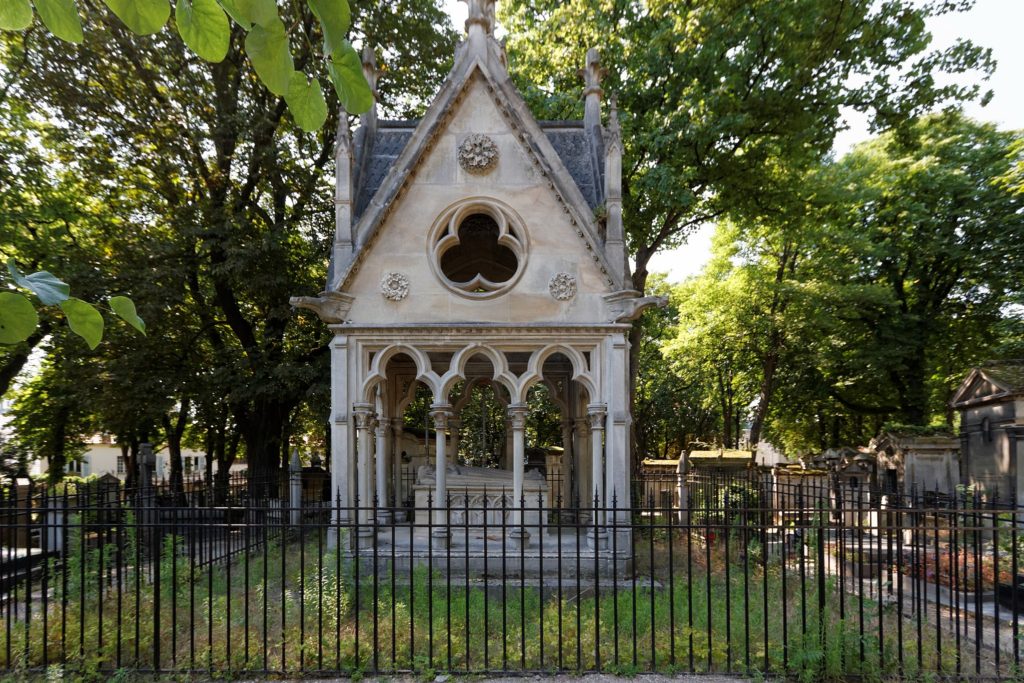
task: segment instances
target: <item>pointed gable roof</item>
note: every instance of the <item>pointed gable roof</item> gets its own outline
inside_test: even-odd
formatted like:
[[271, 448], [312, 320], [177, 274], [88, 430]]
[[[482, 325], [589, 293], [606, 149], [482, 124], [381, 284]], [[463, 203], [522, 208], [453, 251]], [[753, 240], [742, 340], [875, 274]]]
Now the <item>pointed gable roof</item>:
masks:
[[605, 254], [601, 232], [594, 216], [594, 209], [604, 201], [603, 172], [599, 151], [594, 149], [582, 122], [548, 122], [542, 126], [534, 117], [508, 75], [503, 48], [488, 35], [483, 43], [468, 41], [460, 45], [453, 68], [423, 118], [418, 121], [378, 122], [371, 139], [358, 139], [356, 165], [358, 172], [355, 191], [354, 222], [355, 250], [349, 263], [340, 265], [333, 291], [344, 291], [374, 240], [379, 229], [439, 135], [446, 130], [450, 117], [475, 78], [483, 79], [487, 91], [569, 216], [579, 238], [592, 255], [612, 290], [625, 286]]
[[964, 408], [994, 401], [1017, 395], [1024, 395], [1024, 360], [995, 361], [971, 370], [955, 393], [950, 403], [955, 408]]

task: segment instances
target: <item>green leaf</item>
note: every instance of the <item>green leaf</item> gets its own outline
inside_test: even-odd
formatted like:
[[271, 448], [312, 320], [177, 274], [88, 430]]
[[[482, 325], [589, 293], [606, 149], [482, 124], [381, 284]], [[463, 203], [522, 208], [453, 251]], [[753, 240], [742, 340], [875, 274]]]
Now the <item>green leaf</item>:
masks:
[[0, 293], [0, 344], [16, 344], [25, 340], [35, 331], [39, 321], [37, 312], [29, 299], [22, 294], [8, 291]]
[[114, 313], [141, 333], [146, 334], [146, 329], [145, 323], [137, 314], [135, 305], [132, 300], [124, 296], [114, 296], [109, 299], [109, 304]]
[[221, 6], [244, 28], [248, 31], [254, 25], [267, 26], [279, 17], [277, 5], [275, 0], [220, 0]]
[[82, 25], [75, 0], [35, 0], [35, 6], [44, 25], [56, 36], [65, 41], [73, 43], [81, 43], [83, 39]]
[[103, 318], [99, 311], [92, 305], [80, 299], [74, 298], [69, 298], [59, 304], [66, 317], [71, 330], [83, 338], [91, 350], [95, 349], [102, 339], [104, 324]]
[[325, 53], [331, 53], [341, 47], [350, 26], [351, 15], [348, 0], [308, 0], [308, 4], [321, 25], [325, 43]]
[[310, 83], [302, 72], [293, 72], [288, 93], [285, 98], [296, 124], [306, 132], [316, 131], [322, 127], [327, 117], [327, 105], [319, 81], [314, 78]]
[[2, 0], [0, 3], [0, 30], [21, 30], [27, 28], [32, 22], [33, 15], [31, 6], [28, 0]]
[[288, 93], [294, 68], [287, 34], [283, 23], [278, 19], [267, 26], [255, 25], [246, 37], [245, 48], [258, 75], [269, 90], [276, 95], [283, 96]]
[[165, 0], [103, 0], [110, 10], [120, 18], [134, 33], [142, 35], [152, 34], [160, 31], [166, 23], [170, 15], [170, 4]]
[[13, 258], [9, 258], [7, 264], [9, 273], [17, 285], [33, 292], [44, 305], [55, 305], [69, 298], [70, 287], [47, 271], [41, 271], [24, 276], [17, 267]]
[[223, 60], [229, 47], [230, 25], [227, 17], [215, 0], [176, 0], [176, 21], [179, 33], [187, 45], [200, 57], [210, 62], [219, 62]]
[[361, 114], [369, 110], [374, 105], [374, 97], [362, 70], [362, 63], [359, 55], [348, 41], [344, 40], [339, 48], [332, 53], [328, 68], [329, 73], [340, 101], [347, 112], [351, 114]]

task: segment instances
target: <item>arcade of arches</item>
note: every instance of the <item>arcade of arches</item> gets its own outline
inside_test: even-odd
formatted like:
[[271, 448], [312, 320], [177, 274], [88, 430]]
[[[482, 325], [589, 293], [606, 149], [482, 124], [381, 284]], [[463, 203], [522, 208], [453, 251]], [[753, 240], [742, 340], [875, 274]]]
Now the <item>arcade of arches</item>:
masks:
[[[579, 331], [571, 344], [553, 340], [549, 332], [518, 330], [518, 334], [481, 342], [449, 332], [444, 342], [399, 340], [350, 334], [335, 336], [334, 362], [348, 369], [347, 382], [335, 382], [335, 406], [350, 405], [352, 419], [337, 414], [333, 424], [336, 463], [334, 484], [357, 522], [365, 522], [375, 514], [381, 523], [393, 522], [392, 515], [412, 509], [420, 522], [430, 514], [440, 536], [445, 533], [441, 527], [450, 523], [482, 521], [483, 510], [494, 516], [507, 509], [505, 522], [528, 543], [532, 528], [542, 524], [539, 510], [552, 511], [596, 529], [607, 522], [605, 511], [613, 497], [617, 506], [628, 507], [628, 487], [619, 490], [615, 483], [625, 481], [627, 422], [625, 383], [626, 342], [621, 330]], [[557, 424], [561, 449], [540, 462], [528, 462], [526, 430], [531, 408], [530, 395], [547, 394], [532, 404], [552, 411], [543, 422]], [[473, 440], [472, 466], [459, 463], [458, 455], [464, 434]], [[422, 409], [424, 424], [407, 416], [414, 402]], [[466, 424], [463, 418], [470, 413], [482, 423]], [[469, 519], [454, 519], [465, 509], [472, 510]]]

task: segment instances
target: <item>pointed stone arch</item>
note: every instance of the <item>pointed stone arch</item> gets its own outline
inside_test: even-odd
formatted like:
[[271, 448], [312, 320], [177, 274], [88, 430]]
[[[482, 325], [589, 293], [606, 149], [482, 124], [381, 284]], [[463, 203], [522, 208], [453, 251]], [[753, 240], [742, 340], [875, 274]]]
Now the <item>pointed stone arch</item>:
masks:
[[550, 344], [532, 353], [525, 372], [519, 379], [515, 396], [516, 402], [525, 402], [528, 390], [535, 384], [543, 380], [543, 365], [551, 356], [560, 353], [569, 359], [573, 369], [572, 380], [580, 383], [587, 391], [594, 401], [599, 396], [597, 384], [590, 370], [586, 357], [579, 350], [565, 344]]

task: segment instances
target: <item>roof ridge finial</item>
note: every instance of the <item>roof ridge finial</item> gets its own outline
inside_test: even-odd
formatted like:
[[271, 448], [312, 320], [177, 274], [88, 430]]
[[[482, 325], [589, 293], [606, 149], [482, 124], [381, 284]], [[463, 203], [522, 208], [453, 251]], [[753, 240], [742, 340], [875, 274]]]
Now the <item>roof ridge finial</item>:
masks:
[[600, 52], [595, 48], [591, 48], [587, 50], [586, 59], [586, 66], [580, 71], [585, 81], [584, 97], [591, 94], [595, 94], [599, 97], [603, 96], [603, 91], [601, 87], [601, 83], [606, 73], [606, 69], [601, 67]]
[[496, 19], [496, 15], [495, 0], [461, 0], [467, 3], [468, 9], [468, 14], [466, 22], [466, 30], [468, 34], [472, 25], [482, 25], [485, 35], [493, 35]]
[[375, 52], [369, 45], [364, 45], [361, 58], [363, 71], [375, 100], [378, 99], [378, 79], [379, 73]]

